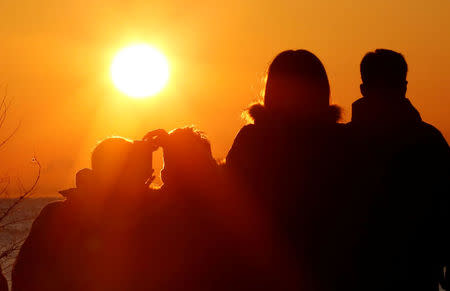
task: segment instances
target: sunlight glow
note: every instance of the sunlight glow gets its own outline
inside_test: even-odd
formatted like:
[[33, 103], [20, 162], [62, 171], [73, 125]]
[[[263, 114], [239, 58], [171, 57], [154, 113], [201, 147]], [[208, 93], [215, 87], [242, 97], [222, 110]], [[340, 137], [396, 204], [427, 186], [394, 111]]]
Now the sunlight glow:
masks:
[[161, 91], [167, 83], [169, 76], [169, 65], [164, 55], [154, 48], [145, 44], [140, 44], [127, 47], [121, 50], [115, 57], [111, 66], [111, 75], [114, 85], [122, 92], [131, 97], [138, 98], [142, 98], [154, 95]]

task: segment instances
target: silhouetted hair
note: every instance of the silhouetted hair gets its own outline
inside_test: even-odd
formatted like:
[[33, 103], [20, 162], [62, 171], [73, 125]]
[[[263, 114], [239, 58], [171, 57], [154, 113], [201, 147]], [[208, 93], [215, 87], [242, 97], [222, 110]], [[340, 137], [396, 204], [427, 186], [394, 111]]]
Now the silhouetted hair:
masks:
[[166, 142], [165, 150], [168, 151], [177, 156], [181, 159], [186, 159], [193, 160], [194, 157], [201, 160], [197, 162], [205, 161], [209, 161], [214, 160], [212, 154], [211, 147], [210, 143], [204, 134], [204, 133], [198, 130], [191, 126], [179, 128], [173, 130], [169, 133], [169, 137]]
[[271, 117], [279, 118], [313, 120], [325, 120], [335, 122], [340, 119], [341, 111], [339, 107], [334, 105], [330, 105], [330, 86], [326, 71], [320, 60], [313, 54], [306, 50], [288, 50], [277, 55], [269, 67], [264, 94], [264, 104], [260, 103], [252, 104], [245, 113], [244, 116], [250, 121], [265, 120], [272, 119]]
[[76, 186], [78, 189], [82, 189], [90, 186], [89, 185], [91, 182], [92, 184], [92, 170], [87, 168], [86, 168], [79, 170], [76, 174]]
[[396, 87], [405, 84], [408, 70], [407, 64], [402, 54], [391, 50], [383, 49], [378, 49], [372, 52], [367, 53], [362, 60], [360, 66], [361, 77], [364, 84], [386, 87]]
[[108, 183], [118, 179], [126, 170], [128, 161], [133, 149], [133, 143], [125, 138], [119, 137], [111, 137], [99, 142], [93, 151], [91, 157], [91, 166], [96, 178], [100, 179], [104, 182]]
[[115, 167], [118, 165], [123, 164], [127, 157], [132, 151], [132, 142], [124, 138], [120, 137], [110, 137], [112, 138], [107, 138], [98, 143], [92, 153], [91, 158], [91, 166], [94, 171], [101, 171], [108, 170], [108, 168]]
[[288, 50], [277, 55], [269, 67], [268, 72], [264, 96], [264, 104], [269, 110], [273, 107], [279, 107], [278, 104], [283, 103], [280, 107], [290, 106], [294, 106], [298, 111], [300, 106], [304, 109], [323, 108], [329, 106], [330, 88], [328, 78], [324, 67], [320, 60], [313, 54], [306, 50]]
[[164, 168], [162, 172], [163, 181], [166, 182], [169, 175], [173, 177], [181, 174], [185, 178], [191, 175], [201, 175], [208, 171], [213, 167], [217, 166], [217, 164], [213, 157], [210, 144], [208, 140], [202, 132], [197, 130], [193, 127], [185, 127], [172, 130], [162, 143], [164, 154]]

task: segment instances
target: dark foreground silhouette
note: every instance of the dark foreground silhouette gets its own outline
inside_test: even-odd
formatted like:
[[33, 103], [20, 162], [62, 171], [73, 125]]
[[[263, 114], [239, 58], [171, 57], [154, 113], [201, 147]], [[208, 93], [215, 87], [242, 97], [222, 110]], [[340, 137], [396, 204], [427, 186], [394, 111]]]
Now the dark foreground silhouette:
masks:
[[361, 92], [364, 97], [353, 103], [352, 120], [349, 126], [354, 143], [353, 166], [355, 170], [352, 183], [355, 193], [353, 208], [360, 212], [353, 219], [359, 223], [359, 228], [352, 231], [359, 234], [360, 239], [353, 254], [356, 259], [354, 278], [355, 287], [362, 286], [367, 290], [438, 290], [438, 283], [443, 282], [443, 267], [448, 266], [450, 202], [450, 150], [445, 140], [437, 129], [422, 121], [420, 114], [405, 96], [407, 87], [407, 64], [401, 54], [387, 50], [377, 50], [366, 55], [361, 63], [361, 75], [362, 79]]
[[244, 223], [232, 221], [232, 217], [241, 217], [242, 213], [233, 206], [232, 195], [220, 175], [220, 169], [212, 155], [209, 142], [201, 133], [191, 128], [175, 129], [168, 134], [163, 132], [146, 134], [145, 141], [152, 140], [164, 150], [164, 168], [161, 173], [164, 184], [159, 190], [152, 190], [153, 199], [149, 200], [148, 208], [153, 210], [147, 212], [140, 229], [150, 230], [141, 242], [140, 257], [133, 263], [140, 262], [136, 273], [141, 275], [130, 284], [132, 290], [247, 290], [255, 287], [262, 290], [264, 279], [256, 276], [262, 274], [262, 268], [253, 262], [245, 260], [245, 250], [249, 251], [239, 229]]
[[[132, 142], [122, 138], [108, 138], [97, 145], [91, 156], [91, 168], [77, 172], [76, 188], [61, 191], [67, 200], [47, 205], [33, 224], [31, 231], [20, 251], [12, 273], [13, 291], [76, 290], [301, 290], [309, 291], [334, 290], [438, 290], [438, 283], [447, 288], [448, 280], [442, 270], [449, 265], [450, 185], [450, 158], [448, 145], [438, 130], [422, 121], [419, 113], [405, 97], [407, 66], [402, 56], [392, 51], [378, 50], [365, 56], [361, 64], [362, 98], [354, 103], [352, 120], [348, 125], [338, 124], [340, 109], [330, 104], [330, 88], [325, 68], [316, 56], [305, 50], [280, 52], [269, 67], [263, 104], [252, 105], [247, 112], [254, 122], [240, 129], [223, 165], [218, 165], [212, 156], [210, 144], [203, 134], [192, 128], [181, 128], [168, 133], [163, 130], [150, 131], [141, 141]], [[164, 153], [163, 186], [158, 190], [149, 187], [153, 179], [152, 152], [161, 147]]]
[[[253, 288], [263, 290], [276, 281], [261, 263], [246, 258], [254, 256], [250, 244], [255, 239], [247, 225], [249, 215], [234, 205], [233, 197], [219, 175], [219, 168], [212, 156], [209, 142], [199, 133], [190, 128], [176, 130], [168, 134], [161, 130], [149, 133], [144, 142], [132, 143], [120, 138], [106, 139], [97, 146], [92, 155], [92, 170], [84, 169], [77, 174], [77, 188], [61, 192], [68, 200], [51, 204], [45, 207], [34, 223], [31, 232], [21, 250], [13, 271], [13, 290], [247, 290]], [[160, 146], [164, 149], [164, 168], [161, 174], [165, 185], [160, 189], [148, 189], [148, 183], [151, 179], [151, 152]]]
[[111, 138], [99, 143], [92, 155], [92, 170], [84, 169], [77, 174], [77, 188], [62, 192], [68, 200], [50, 204], [44, 208], [33, 224], [30, 234], [21, 249], [12, 273], [13, 290], [125, 290], [121, 275], [128, 272], [127, 259], [134, 251], [133, 233], [137, 218], [143, 213], [144, 195], [148, 190], [145, 183], [152, 175], [151, 160], [152, 149], [144, 149], [138, 144], [133, 144], [121, 138]]
[[344, 245], [340, 240], [337, 204], [344, 189], [340, 177], [346, 138], [343, 125], [337, 123], [340, 109], [329, 104], [330, 89], [326, 72], [319, 59], [307, 50], [284, 51], [276, 57], [269, 68], [264, 100], [264, 105], [259, 104], [251, 106], [248, 112], [255, 123], [246, 126], [239, 132], [227, 157], [227, 167], [234, 177], [234, 182], [247, 194], [254, 205], [262, 208], [273, 224], [273, 228], [292, 264], [292, 271], [297, 279], [295, 290], [328, 290], [335, 288], [344, 259], [339, 257], [343, 252], [339, 249]]

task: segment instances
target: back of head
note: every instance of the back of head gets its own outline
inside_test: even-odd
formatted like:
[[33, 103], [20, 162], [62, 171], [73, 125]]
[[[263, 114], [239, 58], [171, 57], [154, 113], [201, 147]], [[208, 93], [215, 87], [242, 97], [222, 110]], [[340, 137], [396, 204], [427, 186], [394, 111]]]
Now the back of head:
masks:
[[209, 175], [214, 169], [217, 164], [212, 155], [210, 143], [203, 134], [192, 127], [185, 127], [176, 129], [170, 132], [169, 136], [167, 136], [163, 143], [164, 157], [164, 168], [162, 174], [162, 176], [164, 183], [177, 183], [178, 181], [195, 180]]
[[98, 186], [116, 186], [121, 184], [125, 184], [131, 187], [136, 183], [141, 187], [152, 174], [152, 165], [151, 160], [152, 150], [142, 150], [139, 144], [135, 144], [125, 138], [117, 137], [112, 137], [104, 140], [99, 143], [94, 150], [91, 157], [92, 171], [95, 181]]
[[362, 81], [361, 90], [362, 94], [366, 97], [389, 98], [404, 97], [406, 93], [406, 89], [407, 83], [406, 79], [407, 75], [408, 67], [403, 55], [394, 51], [385, 49], [378, 49], [373, 52], [370, 52], [365, 55], [360, 65], [360, 69]]
[[132, 151], [132, 143], [124, 138], [118, 137], [111, 137], [113, 138], [108, 138], [100, 142], [95, 148], [92, 153], [91, 162], [92, 169], [95, 176], [96, 182], [100, 182], [101, 184], [110, 183], [119, 180], [121, 175], [124, 173], [127, 166], [127, 161]]
[[277, 113], [292, 115], [311, 115], [311, 113], [322, 112], [326, 110], [329, 106], [330, 88], [328, 78], [324, 67], [320, 60], [313, 54], [306, 50], [288, 50], [279, 54], [273, 61], [268, 70], [267, 80], [264, 97], [264, 103], [267, 110]]

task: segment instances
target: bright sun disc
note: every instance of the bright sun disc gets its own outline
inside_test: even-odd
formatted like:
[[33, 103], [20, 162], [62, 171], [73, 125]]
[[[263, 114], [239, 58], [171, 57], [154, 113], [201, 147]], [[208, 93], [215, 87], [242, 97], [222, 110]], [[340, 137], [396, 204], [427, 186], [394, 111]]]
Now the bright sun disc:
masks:
[[140, 44], [127, 47], [121, 50], [115, 57], [111, 66], [111, 74], [114, 85], [122, 92], [131, 97], [142, 98], [154, 95], [163, 89], [167, 82], [169, 77], [169, 65], [164, 55], [154, 48], [145, 44]]

